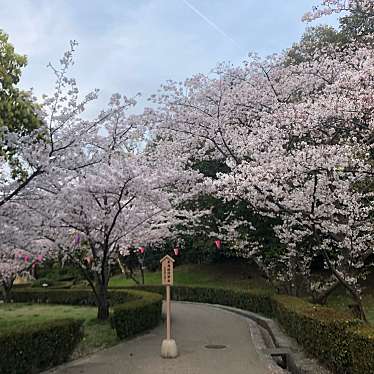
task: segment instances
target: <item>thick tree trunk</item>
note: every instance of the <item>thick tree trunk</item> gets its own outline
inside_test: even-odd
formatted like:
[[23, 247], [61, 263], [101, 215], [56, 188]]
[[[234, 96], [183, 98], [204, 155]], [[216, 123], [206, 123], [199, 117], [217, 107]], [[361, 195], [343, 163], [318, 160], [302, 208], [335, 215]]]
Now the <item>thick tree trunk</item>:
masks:
[[108, 320], [109, 318], [109, 311], [108, 294], [107, 285], [105, 284], [99, 283], [98, 286], [97, 292], [98, 312], [97, 316], [98, 320]]
[[[75, 259], [74, 256], [69, 256], [71, 260], [77, 264], [82, 274], [89, 284], [95, 296], [96, 302], [98, 308], [97, 317], [100, 320], [108, 320], [109, 318], [108, 286], [109, 279], [110, 269], [107, 263], [100, 268], [102, 272], [98, 271], [94, 271], [88, 267], [87, 269], [87, 264], [83, 264]], [[95, 253], [93, 249], [91, 253]]]

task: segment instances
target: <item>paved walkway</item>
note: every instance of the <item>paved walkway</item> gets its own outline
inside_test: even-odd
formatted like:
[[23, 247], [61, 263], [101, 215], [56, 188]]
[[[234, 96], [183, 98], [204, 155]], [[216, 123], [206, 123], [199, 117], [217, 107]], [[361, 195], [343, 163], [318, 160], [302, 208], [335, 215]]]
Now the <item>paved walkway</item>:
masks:
[[[150, 332], [88, 357], [70, 363], [47, 373], [64, 374], [175, 374], [269, 374], [265, 364], [258, 356], [252, 342], [247, 321], [240, 316], [213, 307], [195, 304], [173, 303], [172, 314], [172, 335], [175, 339], [180, 353], [176, 359], [161, 359], [160, 354], [160, 348], [164, 333], [164, 327], [161, 325]], [[226, 345], [226, 349], [208, 349], [204, 347], [209, 344]]]

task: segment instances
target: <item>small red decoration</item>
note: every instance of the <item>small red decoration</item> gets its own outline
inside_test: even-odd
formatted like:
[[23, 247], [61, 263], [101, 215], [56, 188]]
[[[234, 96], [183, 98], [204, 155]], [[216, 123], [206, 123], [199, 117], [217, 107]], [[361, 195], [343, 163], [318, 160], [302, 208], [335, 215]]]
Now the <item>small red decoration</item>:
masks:
[[92, 265], [91, 264], [93, 261], [93, 257], [91, 256], [86, 256], [84, 259], [84, 261], [86, 261], [88, 265]]
[[218, 250], [219, 249], [221, 248], [221, 240], [217, 239], [216, 241], [215, 239], [215, 244]]
[[175, 256], [179, 256], [180, 251], [178, 247], [176, 247], [175, 249], [174, 247], [174, 252]]
[[144, 247], [140, 247], [139, 246], [138, 251], [140, 254], [144, 254], [145, 250], [145, 248]]

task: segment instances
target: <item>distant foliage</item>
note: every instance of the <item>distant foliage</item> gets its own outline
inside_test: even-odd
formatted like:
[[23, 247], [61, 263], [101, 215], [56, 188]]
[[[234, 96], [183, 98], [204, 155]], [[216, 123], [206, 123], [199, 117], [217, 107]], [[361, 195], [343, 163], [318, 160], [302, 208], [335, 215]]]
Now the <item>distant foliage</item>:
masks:
[[27, 61], [26, 57], [18, 54], [14, 51], [14, 47], [9, 43], [7, 34], [0, 30], [0, 167], [2, 164], [1, 159], [8, 163], [13, 178], [23, 179], [27, 177], [27, 170], [23, 167], [19, 152], [20, 143], [27, 137], [36, 142], [43, 138], [43, 133], [39, 131], [41, 126], [41, 119], [38, 115], [39, 109], [29, 93], [16, 88], [21, 76], [22, 69], [26, 66]]

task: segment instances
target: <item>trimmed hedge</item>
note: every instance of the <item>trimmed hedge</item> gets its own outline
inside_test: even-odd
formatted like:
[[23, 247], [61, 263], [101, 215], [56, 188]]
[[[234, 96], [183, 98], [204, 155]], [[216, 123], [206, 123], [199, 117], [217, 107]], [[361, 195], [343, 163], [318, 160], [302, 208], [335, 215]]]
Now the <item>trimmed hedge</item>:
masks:
[[299, 299], [283, 296], [275, 296], [275, 314], [278, 320], [285, 330], [301, 344], [308, 352], [316, 357], [337, 373], [365, 373], [361, 371], [357, 371], [353, 364], [352, 349], [354, 349], [355, 341], [348, 338], [348, 329], [362, 325], [361, 321], [355, 320], [349, 315], [330, 308], [314, 305]]
[[[183, 286], [172, 286], [172, 300], [199, 302], [225, 305], [262, 314], [268, 317], [276, 318], [288, 334], [296, 339], [308, 353], [312, 354], [333, 371], [340, 374], [374, 374], [374, 327], [364, 325], [361, 321], [353, 319], [348, 313], [341, 312], [334, 309], [315, 305], [294, 297], [275, 295], [271, 293], [231, 289]], [[138, 289], [165, 294], [165, 287], [159, 286], [136, 286], [131, 289]]]
[[120, 339], [124, 339], [144, 331], [156, 327], [160, 321], [162, 310], [162, 296], [158, 294], [146, 292], [140, 292], [132, 291], [134, 296], [138, 295], [140, 299], [131, 301], [125, 304], [114, 306], [111, 321], [113, 328], [115, 328], [117, 334]]
[[[271, 293], [252, 291], [246, 291], [234, 289], [220, 288], [215, 288], [184, 286], [173, 286], [171, 289], [171, 295], [173, 300], [180, 301], [187, 301], [214, 304], [220, 304], [234, 307], [262, 314], [271, 317], [273, 316], [273, 301], [271, 297]], [[161, 294], [165, 297], [165, 286], [135, 286], [130, 289], [142, 290], [150, 292], [155, 292]]]
[[[92, 291], [88, 289], [45, 289], [28, 288], [24, 289], [14, 289], [11, 294], [11, 299], [15, 302], [23, 303], [25, 302], [59, 304], [72, 305], [96, 305], [96, 299]], [[109, 304], [114, 305], [131, 301], [139, 297], [135, 295], [127, 290], [113, 290], [108, 292]]]
[[[162, 309], [162, 296], [152, 292], [136, 291], [128, 289], [118, 289], [116, 290], [109, 290], [109, 303], [113, 308], [111, 319], [112, 327], [116, 330], [117, 336], [121, 339], [127, 338], [131, 336], [154, 327], [158, 324], [161, 319]], [[42, 289], [28, 288], [24, 289], [13, 290], [11, 298], [15, 302], [27, 302], [74, 305], [96, 305], [96, 300], [91, 290], [73, 289]]]
[[352, 368], [353, 368], [352, 373], [356, 374], [367, 373], [374, 373], [374, 329], [370, 326], [356, 326], [358, 327], [347, 329], [347, 339], [349, 342], [350, 351]]
[[83, 331], [82, 327], [83, 321], [66, 319], [62, 320], [46, 322], [42, 324], [35, 324], [30, 326], [24, 325], [5, 329], [0, 331], [0, 374], [17, 374], [36, 373], [40, 371], [67, 361], [69, 357], [83, 337]]

